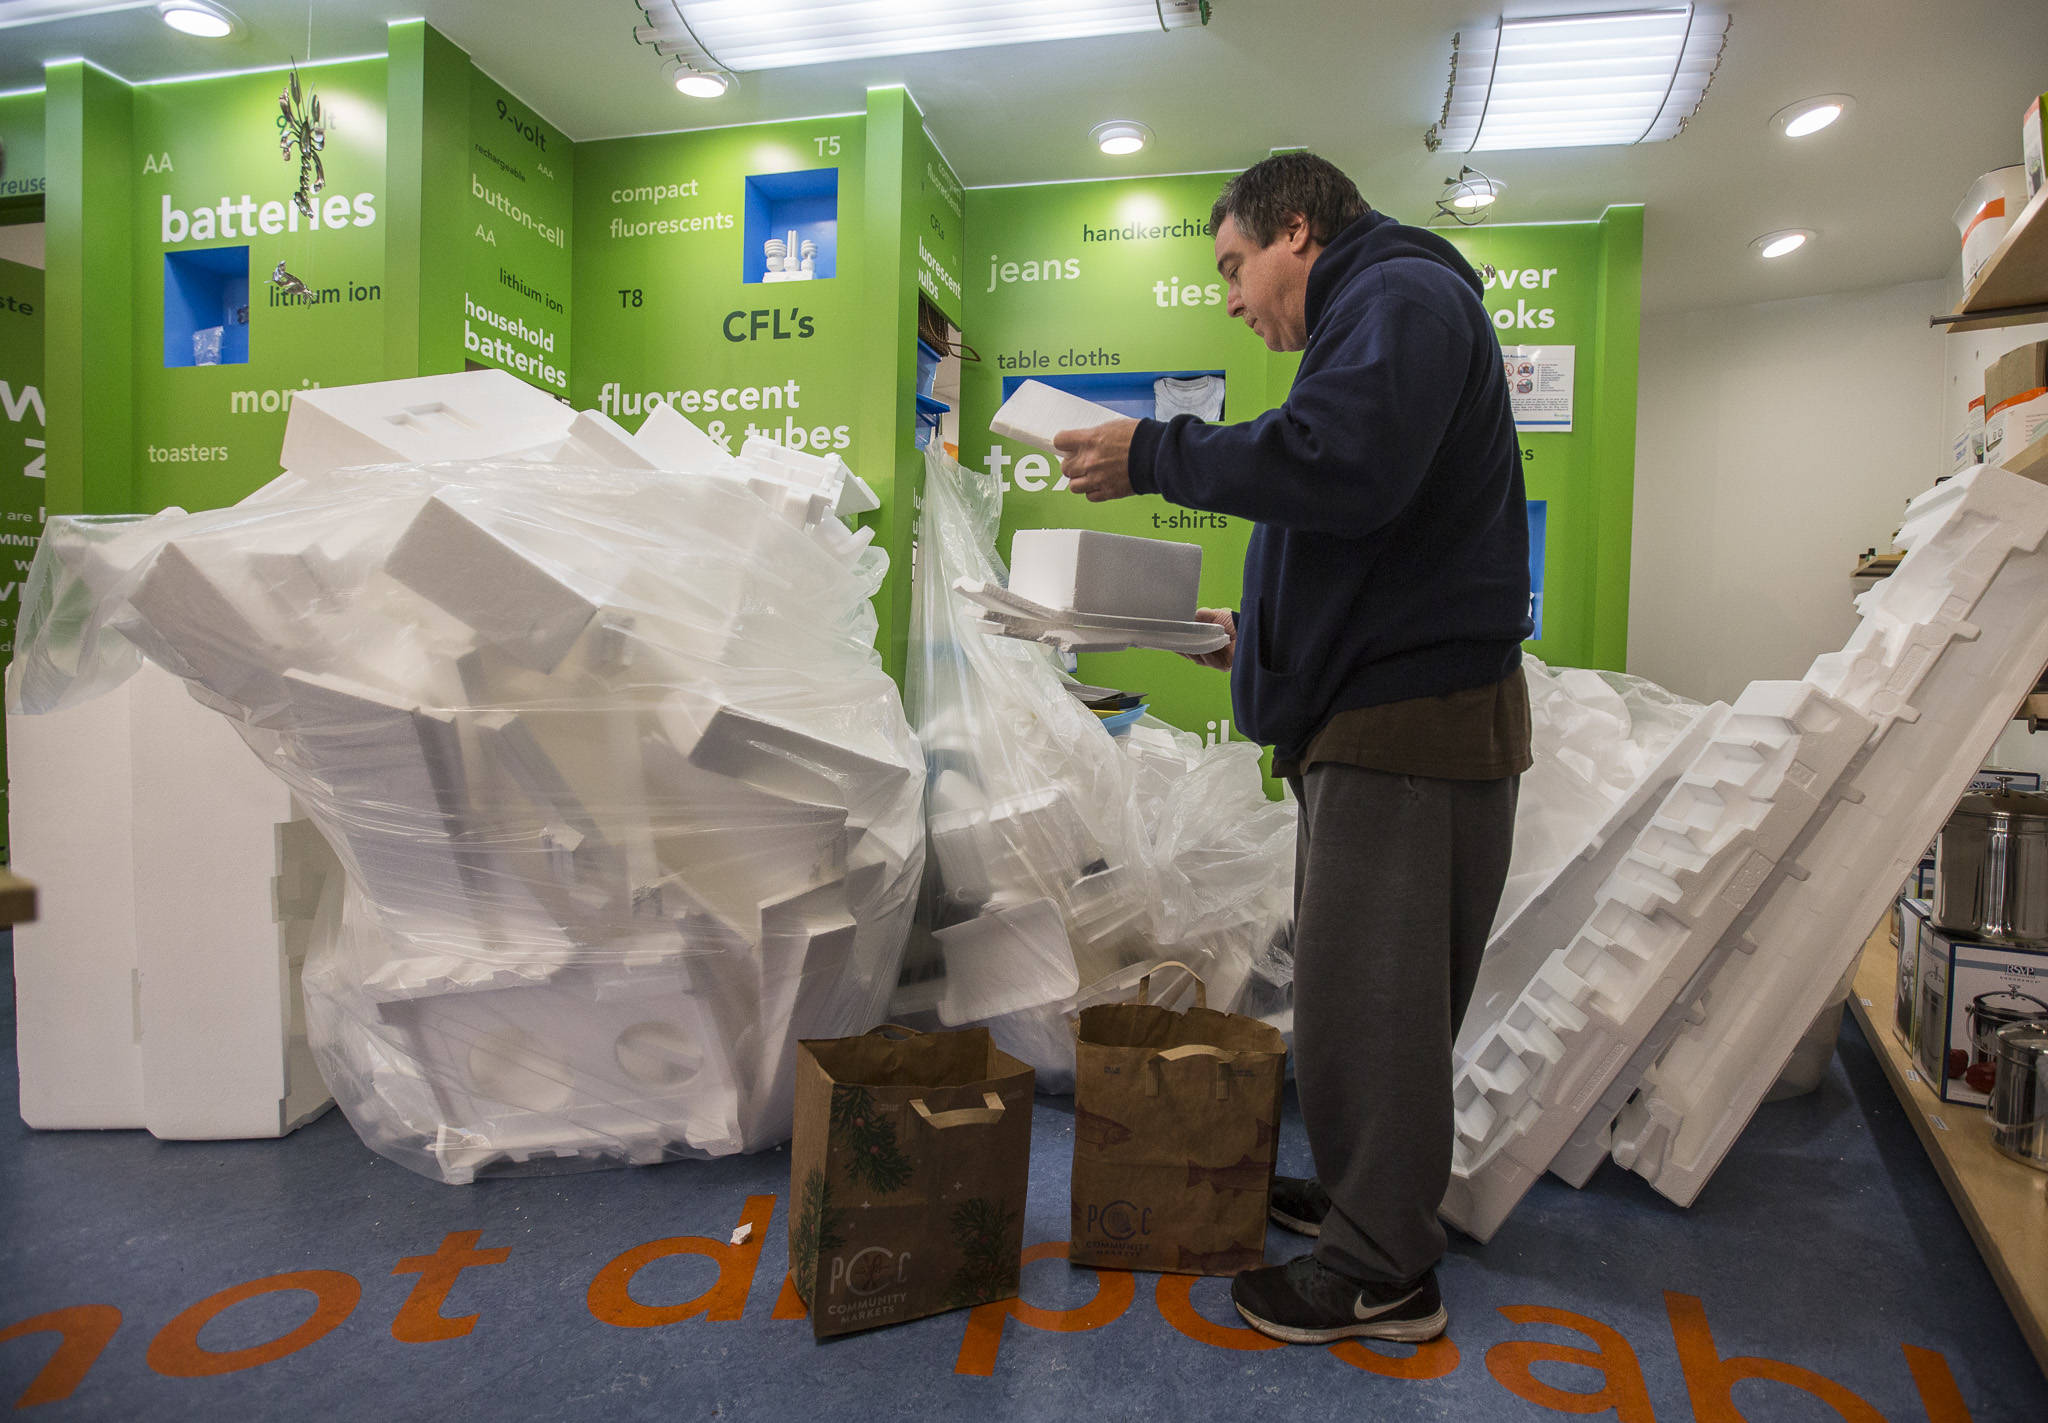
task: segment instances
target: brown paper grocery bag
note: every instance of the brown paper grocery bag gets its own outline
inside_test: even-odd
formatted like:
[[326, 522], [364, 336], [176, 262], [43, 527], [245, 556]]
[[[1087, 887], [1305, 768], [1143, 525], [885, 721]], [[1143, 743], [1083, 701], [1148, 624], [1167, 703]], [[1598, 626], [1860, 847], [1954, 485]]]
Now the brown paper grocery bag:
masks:
[[860, 1037], [799, 1043], [788, 1228], [791, 1274], [820, 1339], [1017, 1295], [1035, 1073], [1029, 1066], [995, 1048], [986, 1029], [926, 1034], [888, 1027]]
[[1280, 1031], [1254, 1018], [1208, 1010], [1205, 989], [1197, 978], [1197, 1006], [1183, 1014], [1144, 1002], [1148, 982], [1140, 984], [1138, 1001], [1083, 1008], [1078, 1020], [1070, 1260], [1076, 1263], [1181, 1273], [1228, 1275], [1262, 1263], [1285, 1064], [1285, 1043]]

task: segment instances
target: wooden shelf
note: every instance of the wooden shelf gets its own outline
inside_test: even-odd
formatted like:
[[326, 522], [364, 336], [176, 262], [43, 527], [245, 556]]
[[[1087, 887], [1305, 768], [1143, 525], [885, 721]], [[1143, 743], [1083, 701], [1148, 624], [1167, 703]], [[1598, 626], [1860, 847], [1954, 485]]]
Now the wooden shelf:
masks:
[[1999, 1153], [1992, 1144], [1990, 1125], [1982, 1107], [1941, 1102], [1922, 1078], [1892, 1029], [1897, 961], [1887, 914], [1867, 940], [1848, 1003], [2044, 1373], [2048, 1373], [2048, 1272], [2041, 1265], [2048, 1257], [2048, 1172], [2036, 1171]]
[[1932, 325], [1944, 325], [1952, 332], [1972, 331], [2048, 320], [2048, 188], [2034, 195], [1970, 285], [1955, 314], [1931, 318]]
[[2016, 456], [2002, 463], [2002, 467], [2012, 473], [2019, 474], [2039, 482], [2048, 483], [2048, 436], [2036, 439]]
[[1897, 553], [1867, 555], [1859, 557], [1851, 576], [1859, 578], [1879, 578], [1888, 576], [1895, 570], [1905, 555]]

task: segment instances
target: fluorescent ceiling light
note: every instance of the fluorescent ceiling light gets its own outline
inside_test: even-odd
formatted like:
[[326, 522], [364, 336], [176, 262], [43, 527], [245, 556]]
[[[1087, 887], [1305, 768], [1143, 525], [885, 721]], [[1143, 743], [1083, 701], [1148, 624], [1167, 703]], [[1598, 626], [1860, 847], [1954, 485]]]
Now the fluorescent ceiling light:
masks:
[[1689, 6], [1505, 20], [1497, 31], [1460, 32], [1455, 39], [1451, 79], [1442, 117], [1426, 136], [1427, 147], [1455, 152], [1634, 144], [1674, 138], [1698, 107], [1719, 63], [1729, 23], [1728, 16]]
[[1208, 23], [1210, 0], [904, 0], [642, 0], [648, 24], [635, 30], [636, 39], [697, 68], [743, 72], [861, 58], [1195, 27]]
[[169, 27], [189, 36], [211, 39], [226, 38], [238, 31], [239, 23], [233, 15], [221, 7], [202, 0], [161, 0], [157, 7], [160, 18]]
[[1151, 130], [1144, 124], [1128, 120], [1113, 120], [1098, 125], [1090, 131], [1090, 137], [1096, 142], [1102, 153], [1113, 156], [1123, 156], [1136, 153], [1146, 147], [1151, 138]]
[[1775, 131], [1788, 138], [1805, 137], [1829, 127], [1853, 107], [1855, 101], [1849, 95], [1835, 94], [1806, 99], [1785, 107], [1772, 117], [1770, 125]]
[[1773, 259], [1784, 256], [1802, 247], [1815, 235], [1810, 229], [1788, 229], [1766, 234], [1753, 240], [1750, 245], [1763, 259]]

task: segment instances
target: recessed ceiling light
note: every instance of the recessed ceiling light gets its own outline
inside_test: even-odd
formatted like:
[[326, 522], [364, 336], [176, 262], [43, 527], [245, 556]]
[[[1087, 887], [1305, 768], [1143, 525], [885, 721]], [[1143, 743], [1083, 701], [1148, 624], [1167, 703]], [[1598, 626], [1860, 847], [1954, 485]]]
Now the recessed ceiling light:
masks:
[[1453, 207], [1462, 211], [1474, 211], [1490, 207], [1508, 187], [1504, 181], [1469, 171], [1447, 184], [1447, 199]]
[[1111, 120], [1098, 125], [1090, 131], [1090, 136], [1105, 155], [1122, 156], [1136, 153], [1147, 146], [1152, 137], [1151, 130], [1144, 124], [1128, 120]]
[[698, 70], [686, 65], [679, 65], [674, 72], [673, 84], [679, 92], [691, 97], [708, 99], [724, 96], [730, 84], [726, 75], [713, 71]]
[[1753, 240], [1750, 245], [1762, 258], [1773, 259], [1787, 255], [1805, 245], [1816, 234], [1810, 229], [1788, 229], [1765, 234]]
[[1788, 138], [1806, 137], [1831, 125], [1854, 107], [1853, 97], [1843, 94], [1831, 94], [1805, 99], [1781, 109], [1771, 119], [1770, 128]]
[[208, 0], [161, 0], [157, 7], [160, 18], [168, 27], [190, 36], [212, 39], [226, 38], [236, 33], [241, 25], [232, 13]]

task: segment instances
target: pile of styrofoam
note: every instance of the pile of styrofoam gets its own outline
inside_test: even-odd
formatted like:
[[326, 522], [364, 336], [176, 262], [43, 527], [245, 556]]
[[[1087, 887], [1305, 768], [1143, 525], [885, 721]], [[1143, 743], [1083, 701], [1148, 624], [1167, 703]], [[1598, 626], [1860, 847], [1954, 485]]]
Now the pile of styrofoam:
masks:
[[[919, 926], [891, 1016], [931, 1015], [941, 1024], [987, 1023], [1005, 1049], [1032, 1063], [1047, 1091], [1071, 1083], [1074, 1047], [1066, 1016], [1081, 1003], [1128, 993], [1150, 970], [1169, 959], [1185, 962], [1206, 979], [1211, 1007], [1252, 1006], [1284, 1016], [1290, 970], [1283, 942], [1291, 914], [1295, 808], [1266, 800], [1255, 745], [1211, 745], [1149, 717], [1116, 736], [1069, 692], [1050, 650], [986, 632], [955, 586], [962, 581], [1001, 585], [993, 544], [998, 505], [971, 473], [937, 453], [929, 454], [907, 692], [928, 760], [931, 861]], [[1175, 970], [1154, 987], [1184, 994], [1187, 980]]]
[[[1819, 658], [1801, 683], [1753, 683], [1723, 719], [1717, 713], [1671, 750], [1691, 759], [1644, 821], [1640, 804], [1617, 806], [1615, 821], [1503, 926], [1509, 952], [1494, 954], [1459, 1045], [1453, 1178], [1443, 1214], [1484, 1240], [1546, 1168], [1581, 1184], [1608, 1151], [1681, 1205], [1695, 1198], [1842, 979], [1893, 889], [1930, 839], [2048, 655], [2048, 487], [1981, 466], [1916, 499], [1898, 541], [1909, 553], [1892, 576], [1859, 599], [1863, 619], [1844, 651]], [[1585, 886], [1612, 862], [1588, 904]]]
[[[55, 709], [119, 675], [115, 631], [221, 711], [305, 807], [347, 870], [350, 892], [338, 941], [305, 972], [313, 1039], [329, 1084], [366, 1140], [404, 1163], [457, 1182], [496, 1162], [568, 1157], [639, 1162], [765, 1146], [788, 1135], [794, 1041], [870, 1027], [894, 983], [923, 854], [921, 755], [873, 646], [872, 596], [886, 561], [837, 517], [875, 504], [845, 464], [752, 440], [735, 459], [664, 407], [635, 435], [491, 372], [301, 394], [286, 441], [290, 472], [234, 509], [129, 523], [118, 540], [55, 520], [32, 593], [41, 608], [10, 705]], [[365, 458], [412, 462], [342, 469]]]

